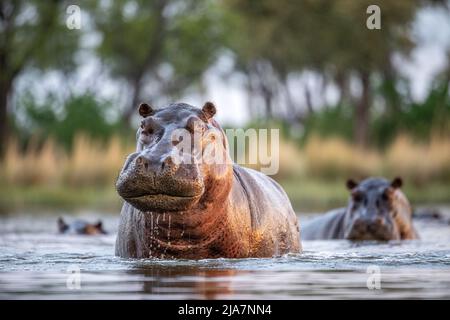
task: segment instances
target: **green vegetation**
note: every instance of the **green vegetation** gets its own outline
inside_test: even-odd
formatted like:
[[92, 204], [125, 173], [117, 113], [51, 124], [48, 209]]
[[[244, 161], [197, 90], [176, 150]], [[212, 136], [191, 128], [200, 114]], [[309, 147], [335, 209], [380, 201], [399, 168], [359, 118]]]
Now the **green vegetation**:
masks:
[[66, 210], [90, 208], [90, 210], [111, 211], [119, 212], [122, 203], [115, 191], [113, 185], [106, 187], [85, 187], [81, 188], [69, 187], [64, 188], [51, 186], [33, 186], [29, 187], [21, 186], [8, 187], [4, 186], [0, 186], [0, 212], [10, 212], [39, 209], [43, 210], [55, 208]]
[[[41, 206], [68, 207], [116, 208], [120, 202], [113, 189], [114, 181], [126, 155], [134, 149], [135, 108], [141, 100], [159, 107], [170, 101], [179, 101], [187, 97], [214, 101], [215, 97], [206, 97], [211, 73], [228, 81], [239, 78], [243, 94], [248, 96], [249, 127], [281, 128], [280, 173], [274, 178], [283, 183], [297, 210], [312, 210], [342, 205], [348, 196], [343, 184], [348, 177], [361, 178], [373, 175], [391, 177], [399, 175], [405, 179], [405, 190], [413, 202], [449, 202], [450, 162], [450, 52], [445, 52], [448, 64], [430, 81], [428, 91], [422, 101], [412, 99], [413, 84], [404, 78], [394, 58], [407, 60], [420, 45], [414, 26], [418, 14], [427, 9], [448, 10], [447, 1], [377, 1], [382, 13], [382, 30], [366, 29], [367, 8], [373, 1], [209, 0], [153, 0], [85, 1], [79, 4], [83, 17], [81, 30], [71, 30], [65, 26], [67, 1], [42, 1], [0, 0], [0, 207], [6, 209]], [[100, 67], [91, 86], [81, 85], [78, 77], [92, 61]], [[56, 86], [43, 86], [44, 81], [56, 75], [60, 81]], [[330, 87], [337, 92], [337, 97], [332, 103], [325, 98]], [[31, 86], [18, 86], [25, 77]], [[222, 61], [232, 62], [222, 71]], [[227, 104], [217, 107], [228, 112]], [[309, 78], [320, 84], [312, 87]]]
[[[16, 122], [16, 128], [15, 135], [24, 143], [33, 137], [43, 141], [52, 138], [56, 139], [56, 142], [63, 146], [68, 150], [72, 150], [75, 137], [81, 133], [100, 141], [107, 142], [113, 134], [119, 135], [122, 132], [132, 133], [119, 121], [115, 121], [107, 120], [107, 114], [108, 108], [111, 102], [98, 100], [92, 93], [88, 93], [81, 95], [73, 95], [61, 103], [54, 95], [49, 94], [42, 103], [38, 103], [36, 98], [28, 91], [21, 97], [22, 101], [18, 106], [18, 112], [24, 115], [20, 122]], [[58, 108], [62, 104], [63, 108]]]
[[[281, 180], [280, 182], [287, 193], [295, 210], [301, 212], [309, 212], [324, 211], [339, 207], [345, 206], [347, 202], [349, 194], [345, 186], [345, 180], [323, 180], [299, 179], [297, 180]], [[448, 204], [450, 197], [450, 192], [447, 183], [437, 182], [439, 183], [432, 183], [426, 186], [419, 186], [412, 184], [407, 184], [403, 189], [412, 205], [441, 204]]]
[[[55, 208], [66, 210], [83, 209], [95, 210], [119, 213], [122, 201], [115, 191], [113, 185], [102, 187], [68, 187], [64, 188], [35, 186], [29, 187], [19, 186], [11, 187], [0, 186], [0, 212], [10, 212], [34, 209], [43, 210]], [[287, 193], [295, 210], [299, 212], [315, 212], [328, 210], [347, 205], [348, 193], [343, 180], [336, 181], [311, 179], [279, 180]], [[449, 204], [450, 192], [447, 184], [438, 182], [425, 186], [405, 185], [404, 190], [413, 205], [440, 204]]]
[[[450, 138], [437, 136], [432, 138], [428, 144], [414, 142], [409, 136], [400, 136], [384, 151], [360, 149], [342, 139], [336, 138], [320, 138], [313, 135], [302, 148], [294, 141], [280, 139], [280, 170], [275, 177], [285, 188], [296, 210], [301, 211], [327, 209], [345, 204], [348, 193], [344, 185], [347, 178], [363, 178], [369, 176], [403, 177], [405, 184], [405, 192], [414, 204], [431, 203], [448, 203], [450, 198], [448, 183], [450, 179]], [[114, 182], [126, 156], [134, 149], [134, 145], [113, 137], [107, 144], [82, 135], [75, 137], [71, 152], [67, 151], [50, 140], [46, 140], [41, 148], [36, 148], [32, 144], [23, 152], [18, 144], [10, 144], [0, 169], [0, 180], [6, 182], [0, 185], [0, 208], [11, 210], [15, 208], [39, 207], [80, 208], [86, 207], [105, 210], [118, 209], [121, 202], [114, 190]]]

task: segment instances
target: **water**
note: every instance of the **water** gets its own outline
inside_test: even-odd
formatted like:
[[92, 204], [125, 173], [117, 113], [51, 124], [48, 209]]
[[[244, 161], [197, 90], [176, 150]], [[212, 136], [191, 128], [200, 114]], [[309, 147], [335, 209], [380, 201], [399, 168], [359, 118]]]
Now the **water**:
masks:
[[[402, 298], [450, 298], [450, 225], [442, 223], [421, 221], [415, 223], [422, 240], [400, 242], [355, 244], [345, 241], [303, 241], [303, 254], [291, 254], [279, 258], [261, 259], [230, 259], [184, 260], [142, 260], [122, 259], [114, 256], [115, 233], [117, 229], [118, 215], [109, 215], [86, 212], [81, 216], [93, 222], [100, 216], [109, 235], [95, 236], [57, 235], [56, 230], [56, 215], [26, 214], [0, 217], [0, 299], [219, 299], [308, 299], [325, 298], [335, 299], [354, 298], [358, 299], [371, 298], [379, 299]], [[80, 269], [80, 289], [76, 288], [77, 281], [70, 271]], [[308, 220], [310, 216], [300, 215], [301, 224]], [[368, 276], [380, 270], [380, 278], [376, 275]], [[369, 286], [375, 289], [369, 290], [367, 284], [369, 278]], [[377, 282], [382, 288], [376, 290]]]

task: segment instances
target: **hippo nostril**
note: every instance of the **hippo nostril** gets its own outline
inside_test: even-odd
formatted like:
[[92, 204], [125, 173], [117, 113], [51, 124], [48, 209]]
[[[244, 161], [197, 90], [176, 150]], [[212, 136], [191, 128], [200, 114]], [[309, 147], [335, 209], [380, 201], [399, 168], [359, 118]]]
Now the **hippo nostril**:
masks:
[[162, 163], [162, 169], [168, 169], [168, 170], [176, 168], [176, 165], [172, 157], [173, 156], [169, 156], [165, 158]]
[[148, 170], [149, 164], [148, 160], [143, 157], [144, 156], [140, 156], [136, 158], [136, 163], [137, 165], [142, 167], [142, 166], [147, 170]]

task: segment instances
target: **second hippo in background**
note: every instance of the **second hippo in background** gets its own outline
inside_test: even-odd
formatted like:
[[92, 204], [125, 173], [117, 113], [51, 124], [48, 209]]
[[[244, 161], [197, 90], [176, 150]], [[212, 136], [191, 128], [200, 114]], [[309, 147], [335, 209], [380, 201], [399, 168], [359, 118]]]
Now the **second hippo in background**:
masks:
[[57, 224], [59, 233], [66, 234], [92, 235], [107, 234], [103, 227], [102, 221], [92, 224], [87, 222], [83, 220], [76, 220], [69, 224], [64, 221], [61, 217], [58, 217]]
[[408, 200], [401, 190], [402, 182], [401, 178], [396, 178], [391, 182], [382, 178], [369, 178], [359, 183], [357, 183], [352, 180], [347, 181], [347, 187], [350, 191], [350, 197], [347, 207], [334, 210], [305, 224], [302, 233], [302, 240], [335, 239], [362, 240], [376, 240], [381, 241], [414, 239], [419, 238], [412, 224], [412, 210]]

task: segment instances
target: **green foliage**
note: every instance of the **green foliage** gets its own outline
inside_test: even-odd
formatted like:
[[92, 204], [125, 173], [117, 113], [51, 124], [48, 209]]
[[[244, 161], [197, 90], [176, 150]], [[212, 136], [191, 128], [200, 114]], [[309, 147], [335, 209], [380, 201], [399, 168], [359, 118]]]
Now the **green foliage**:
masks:
[[125, 130], [119, 122], [110, 122], [106, 120], [105, 113], [110, 106], [110, 102], [106, 101], [100, 101], [93, 95], [89, 93], [81, 95], [74, 95], [70, 97], [63, 103], [62, 108], [57, 108], [60, 104], [58, 100], [51, 94], [41, 103], [36, 102], [36, 99], [29, 93], [22, 98], [18, 111], [25, 115], [25, 119], [17, 127], [18, 132], [22, 139], [26, 139], [33, 135], [38, 137], [43, 140], [50, 137], [54, 138], [66, 148], [70, 150], [75, 136], [81, 133], [105, 141], [120, 130]]
[[[386, 147], [398, 134], [405, 133], [421, 141], [427, 141], [433, 133], [450, 135], [450, 96], [448, 92], [448, 82], [444, 79], [436, 82], [423, 102], [412, 102], [398, 94], [396, 98], [399, 104], [395, 110], [374, 114], [369, 124], [370, 130], [370, 141], [372, 145], [380, 147]], [[337, 105], [339, 106], [325, 108], [307, 117], [304, 123], [304, 133], [301, 140], [305, 143], [312, 134], [317, 134], [323, 137], [338, 136], [350, 141], [352, 137], [353, 116], [354, 108], [344, 105]]]
[[[242, 1], [236, 0], [225, 0], [226, 7], [230, 12], [236, 22], [236, 33], [230, 47], [236, 55], [236, 68], [250, 78], [256, 73], [253, 78], [271, 77], [271, 81], [265, 80], [256, 85], [258, 94], [269, 102], [263, 107], [270, 111], [271, 105], [269, 100], [276, 96], [292, 102], [286, 89], [290, 78], [294, 78], [307, 71], [312, 71], [319, 75], [327, 83], [333, 83], [338, 87], [341, 97], [341, 104], [349, 105], [359, 112], [354, 112], [355, 120], [353, 125], [344, 121], [346, 128], [352, 128], [354, 140], [361, 146], [366, 145], [370, 132], [369, 127], [372, 103], [378, 98], [384, 99], [392, 110], [399, 102], [397, 88], [398, 74], [392, 63], [392, 55], [407, 56], [415, 46], [411, 30], [411, 26], [417, 12], [427, 2], [405, 1], [376, 1], [381, 10], [382, 30], [370, 30], [366, 27], [367, 9], [374, 2], [369, 0], [358, 1], [346, 0], [338, 1], [316, 0], [299, 1], [281, 0]], [[319, 125], [323, 130], [333, 132], [339, 129], [340, 118], [335, 120], [337, 127], [325, 128], [317, 122], [332, 124], [323, 120], [329, 116], [322, 113], [320, 121], [313, 115], [311, 120], [306, 119], [306, 126]], [[300, 119], [310, 117], [295, 102], [288, 105], [290, 116]], [[384, 79], [385, 88], [377, 92], [372, 89], [376, 78]], [[356, 81], [361, 83], [361, 92], [357, 94], [350, 92], [350, 82]], [[261, 65], [268, 66], [261, 71]], [[271, 112], [266, 112], [267, 116], [271, 116]], [[338, 117], [340, 111], [336, 110]]]
[[[358, 80], [361, 72], [369, 72], [370, 108], [381, 100], [382, 110], [371, 110], [368, 129], [371, 143], [384, 147], [400, 132], [406, 132], [419, 139], [427, 139], [434, 128], [447, 134], [450, 122], [448, 80], [437, 79], [425, 101], [420, 103], [412, 102], [405, 92], [409, 87], [391, 64], [393, 54], [407, 54], [415, 46], [411, 32], [411, 24], [415, 15], [428, 2], [378, 1], [382, 14], [382, 30], [370, 30], [366, 28], [367, 8], [373, 1], [283, 0], [153, 0], [85, 1], [82, 5], [82, 11], [89, 15], [92, 29], [86, 23], [81, 31], [67, 29], [64, 23], [67, 1], [19, 1], [1, 1], [2, 8], [13, 8], [10, 18], [12, 25], [0, 34], [0, 55], [6, 53], [8, 63], [0, 72], [0, 79], [6, 75], [11, 80], [31, 67], [44, 70], [53, 68], [65, 73], [78, 65], [74, 55], [78, 49], [81, 32], [97, 32], [101, 39], [93, 51], [103, 61], [113, 79], [122, 80], [128, 84], [133, 101], [127, 104], [129, 113], [134, 115], [135, 99], [146, 99], [158, 105], [158, 100], [177, 99], [191, 89], [201, 90], [201, 81], [204, 74], [224, 49], [232, 50], [236, 70], [249, 74], [255, 70], [255, 64], [262, 63], [270, 68], [261, 68], [252, 78], [265, 88], [256, 88], [248, 94], [258, 95], [265, 91], [272, 91], [273, 107], [278, 106], [277, 102], [284, 101], [288, 119], [259, 119], [253, 119], [249, 126], [280, 127], [284, 136], [289, 136], [292, 128], [301, 128], [303, 142], [316, 132], [325, 137], [338, 136], [351, 140], [355, 126], [355, 111], [360, 99], [348, 90], [350, 80]], [[15, 119], [15, 131], [25, 140], [32, 134], [44, 138], [52, 136], [69, 149], [78, 131], [103, 139], [125, 128], [118, 123], [107, 120], [106, 112], [112, 102], [100, 101], [93, 93], [70, 97], [65, 102], [51, 95], [39, 102], [34, 95], [20, 93], [18, 114], [10, 117]], [[313, 112], [296, 102], [287, 103], [286, 88], [289, 76], [297, 77], [305, 71], [312, 71], [322, 76], [325, 83], [335, 83], [341, 95], [341, 100], [337, 106], [320, 106]], [[27, 11], [30, 19], [22, 18]], [[276, 81], [264, 81], [273, 76]], [[398, 86], [408, 88], [402, 92]]]
[[69, 30], [65, 25], [65, 5], [69, 5], [64, 1], [43, 1], [35, 0], [29, 1], [15, 0], [13, 1], [2, 1], [1, 6], [5, 13], [6, 13], [2, 20], [5, 24], [5, 28], [0, 34], [0, 51], [3, 51], [8, 56], [6, 70], [2, 70], [8, 77], [14, 77], [26, 68], [31, 67], [42, 69], [56, 68], [62, 71], [68, 71], [75, 67], [74, 54], [78, 48], [78, 41], [80, 36], [80, 32], [76, 30]]
[[[176, 0], [170, 1], [163, 0], [143, 1], [118, 0], [107, 3], [90, 1], [90, 13], [93, 18], [96, 31], [101, 35], [102, 39], [97, 47], [96, 51], [114, 77], [124, 80], [134, 89], [134, 100], [139, 99], [145, 84], [150, 84], [152, 88], [145, 93], [154, 101], [159, 98], [176, 97], [188, 89], [198, 85], [204, 72], [215, 60], [222, 47], [222, 36], [224, 31], [221, 22], [221, 13], [216, 6], [216, 1], [207, 0], [185, 1]], [[136, 102], [131, 100], [130, 105]]]
[[324, 0], [308, 1], [273, 0], [247, 1], [229, 0], [225, 2], [234, 15], [239, 27], [237, 29], [235, 53], [245, 61], [262, 58], [269, 60], [281, 72], [294, 72], [307, 68], [325, 71], [332, 71], [373, 70], [387, 64], [386, 58], [395, 50], [407, 51], [411, 48], [412, 42], [406, 28], [413, 19], [417, 4], [413, 2], [403, 1], [377, 1], [383, 14], [383, 32], [373, 31], [366, 28], [366, 8], [374, 2], [369, 0], [359, 1], [328, 1]]
[[13, 95], [14, 83], [19, 76], [31, 69], [45, 70], [54, 69], [64, 72], [72, 71], [75, 66], [75, 54], [78, 48], [80, 33], [76, 30], [69, 30], [65, 25], [66, 1], [47, 1], [33, 0], [29, 1], [19, 0], [1, 0], [0, 5], [0, 158], [2, 157], [8, 138], [11, 124], [8, 112], [11, 107], [9, 97]]
[[304, 123], [304, 134], [302, 137], [302, 142], [306, 142], [311, 135], [318, 134], [323, 137], [331, 137], [336, 136], [351, 140], [352, 134], [353, 108], [345, 105], [337, 105], [339, 106], [326, 108], [309, 116]]
[[382, 114], [374, 119], [371, 131], [375, 143], [380, 146], [385, 146], [391, 142], [399, 133], [405, 133], [420, 140], [425, 141], [434, 133], [439, 134], [450, 134], [450, 96], [448, 90], [449, 82], [445, 79], [441, 79], [440, 81], [436, 81], [430, 90], [428, 95], [423, 102], [408, 102], [405, 97], [401, 98], [402, 104], [393, 112]]
[[187, 15], [183, 10], [177, 14], [169, 30], [169, 34], [166, 45], [164, 49], [164, 56], [172, 65], [175, 76], [184, 79], [186, 86], [201, 78], [203, 73], [216, 59], [218, 54], [222, 48], [220, 43], [224, 33], [221, 22], [221, 12], [208, 1], [198, 1]]

